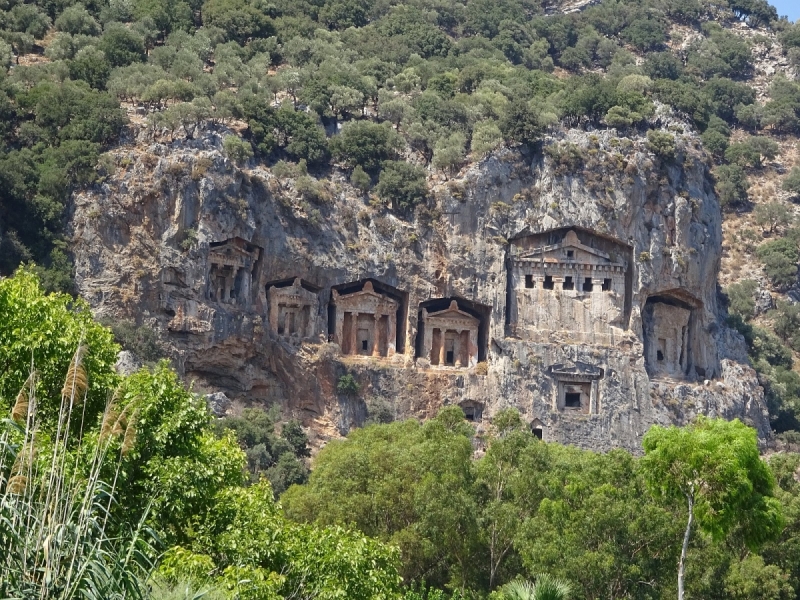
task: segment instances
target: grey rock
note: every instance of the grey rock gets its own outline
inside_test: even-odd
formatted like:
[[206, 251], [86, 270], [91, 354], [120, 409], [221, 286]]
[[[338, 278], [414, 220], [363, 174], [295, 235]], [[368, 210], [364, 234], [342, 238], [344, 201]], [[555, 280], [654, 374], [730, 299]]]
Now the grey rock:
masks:
[[[163, 336], [180, 373], [236, 400], [279, 405], [297, 415], [322, 443], [363, 423], [366, 397], [392, 397], [398, 418], [429, 418], [445, 405], [476, 406], [487, 423], [502, 408], [514, 407], [548, 439], [601, 450], [619, 447], [641, 452], [641, 437], [652, 424], [683, 424], [701, 414], [750, 419], [762, 440], [771, 435], [762, 390], [748, 362], [743, 338], [727, 327], [717, 304], [717, 278], [721, 252], [721, 212], [697, 135], [663, 106], [658, 108], [659, 121], [690, 132], [676, 135], [677, 160], [663, 164], [648, 151], [645, 137], [620, 141], [617, 131], [566, 131], [546, 139], [544, 155], [503, 148], [432, 187], [432, 205], [409, 219], [373, 208], [337, 174], [322, 185], [334, 202], [311, 203], [264, 166], [243, 171], [223, 158], [216, 133], [141, 154], [124, 175], [77, 196], [71, 222], [78, 289], [98, 313], [113, 317], [148, 312]], [[609, 341], [577, 341], [568, 329], [555, 328], [536, 342], [518, 338], [506, 327], [509, 239], [572, 227], [631, 247], [629, 308], [624, 328]], [[290, 343], [270, 327], [267, 285], [298, 277], [318, 288], [320, 333], [327, 333], [332, 287], [370, 278], [395, 290], [404, 299], [396, 355], [390, 360], [341, 356], [340, 346], [314, 338]], [[487, 309], [481, 360], [473, 369], [441, 369], [416, 356], [419, 306], [431, 299], [458, 298]], [[691, 304], [689, 368], [683, 377], [660, 376], [647, 366], [645, 333], [648, 298], [683, 298]], [[260, 249], [248, 281], [252, 296], [240, 304], [211, 299], [209, 245], [238, 238]], [[550, 366], [587, 364], [603, 372], [592, 383], [592, 413], [558, 409], [559, 387]], [[557, 158], [566, 143], [580, 149], [581, 166], [566, 170]], [[359, 384], [359, 394], [343, 397], [335, 389], [340, 376], [351, 372]], [[704, 385], [705, 380], [722, 382], [724, 386]]]
[[206, 400], [209, 410], [215, 417], [220, 418], [226, 415], [232, 403], [225, 393], [221, 392], [215, 392], [206, 395]]
[[115, 368], [118, 373], [123, 376], [129, 375], [139, 370], [142, 366], [142, 365], [131, 351], [123, 350], [118, 353], [117, 360], [115, 364]]

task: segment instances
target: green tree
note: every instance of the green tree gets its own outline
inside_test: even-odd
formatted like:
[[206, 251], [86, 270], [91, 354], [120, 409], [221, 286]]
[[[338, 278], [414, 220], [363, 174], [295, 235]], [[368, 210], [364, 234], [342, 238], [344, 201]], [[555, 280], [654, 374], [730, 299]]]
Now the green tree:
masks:
[[775, 286], [783, 288], [790, 286], [796, 281], [797, 275], [798, 262], [800, 255], [796, 240], [787, 237], [762, 243], [756, 250], [756, 255], [764, 264], [767, 275]]
[[800, 195], [800, 167], [794, 167], [788, 175], [787, 175], [782, 184], [783, 189], [795, 195], [795, 196]]
[[729, 308], [732, 313], [740, 316], [747, 321], [754, 316], [755, 306], [754, 295], [758, 287], [758, 282], [751, 279], [746, 279], [728, 286], [725, 291], [729, 299]]
[[236, 163], [241, 165], [253, 157], [253, 151], [250, 142], [242, 139], [235, 135], [227, 135], [223, 141], [223, 148], [226, 156]]
[[404, 211], [410, 209], [419, 204], [425, 202], [428, 196], [428, 190], [425, 172], [421, 167], [402, 161], [385, 161], [376, 188], [376, 192], [380, 198], [391, 203], [394, 209]]
[[748, 428], [737, 420], [730, 422], [702, 417], [685, 428], [653, 426], [642, 440], [645, 453], [640, 465], [648, 481], [651, 492], [655, 497], [670, 502], [685, 503], [687, 518], [678, 570], [678, 599], [683, 600], [686, 557], [695, 521], [698, 528], [718, 541], [736, 525], [747, 544], [754, 548], [777, 535], [783, 526], [780, 504], [773, 496], [774, 481], [771, 471], [759, 456], [755, 430]]
[[393, 157], [399, 146], [400, 141], [396, 133], [386, 124], [378, 124], [365, 121], [359, 121], [345, 125], [340, 134], [331, 140], [330, 145], [334, 157], [344, 163], [349, 167], [361, 166], [367, 173], [376, 174], [380, 169], [383, 162]]
[[655, 130], [650, 130], [647, 134], [647, 145], [648, 149], [661, 158], [665, 160], [672, 160], [675, 156], [675, 139], [672, 134]]
[[103, 51], [110, 64], [114, 67], [125, 66], [135, 62], [143, 62], [146, 58], [146, 51], [143, 37], [121, 23], [111, 23], [106, 28], [98, 44], [98, 48]]
[[734, 205], [743, 204], [748, 201], [748, 194], [749, 184], [745, 173], [741, 167], [737, 165], [720, 165], [714, 169], [714, 175], [716, 182], [715, 189], [719, 198], [720, 203], [723, 208]]
[[794, 216], [784, 203], [777, 202], [769, 202], [765, 204], [758, 204], [754, 211], [755, 222], [761, 227], [763, 231], [771, 235], [779, 228], [791, 226], [794, 220]]
[[0, 407], [4, 411], [11, 410], [11, 403], [28, 379], [32, 363], [38, 374], [36, 378], [36, 392], [43, 431], [50, 431], [58, 414], [63, 382], [76, 349], [81, 345], [86, 351], [82, 363], [88, 377], [89, 385], [84, 403], [86, 422], [93, 422], [105, 407], [108, 392], [116, 387], [118, 378], [114, 370], [118, 348], [110, 331], [94, 322], [88, 304], [65, 294], [45, 294], [36, 276], [28, 269], [20, 269], [12, 278], [0, 279], [0, 315], [0, 360], [5, 367], [0, 375]]

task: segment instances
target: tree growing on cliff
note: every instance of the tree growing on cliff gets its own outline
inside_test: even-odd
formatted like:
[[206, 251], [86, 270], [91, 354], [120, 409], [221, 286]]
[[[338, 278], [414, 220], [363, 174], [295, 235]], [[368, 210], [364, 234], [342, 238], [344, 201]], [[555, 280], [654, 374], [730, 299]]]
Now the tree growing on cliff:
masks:
[[683, 600], [686, 558], [694, 527], [698, 528], [718, 541], [736, 526], [747, 546], [754, 548], [769, 540], [780, 532], [783, 526], [780, 504], [773, 496], [774, 478], [768, 466], [760, 459], [755, 432], [737, 420], [731, 422], [700, 417], [696, 422], [684, 428], [653, 426], [643, 438], [645, 455], [640, 464], [651, 492], [657, 499], [676, 504], [685, 503], [687, 518], [678, 568], [678, 600]]

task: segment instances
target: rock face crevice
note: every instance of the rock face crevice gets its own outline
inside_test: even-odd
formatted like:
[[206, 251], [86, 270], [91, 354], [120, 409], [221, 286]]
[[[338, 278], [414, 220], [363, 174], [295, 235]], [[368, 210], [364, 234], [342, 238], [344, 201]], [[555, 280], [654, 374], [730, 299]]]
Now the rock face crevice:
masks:
[[[76, 198], [72, 221], [79, 290], [102, 316], [140, 319], [161, 331], [182, 374], [242, 402], [278, 403], [301, 418], [322, 440], [362, 424], [374, 402], [390, 403], [396, 416], [426, 418], [445, 405], [460, 405], [470, 420], [487, 421], [501, 408], [516, 406], [542, 438], [603, 450], [621, 446], [635, 451], [650, 424], [683, 423], [699, 414], [742, 418], [766, 437], [769, 429], [762, 391], [746, 359], [741, 338], [726, 327], [716, 299], [721, 245], [721, 215], [705, 161], [691, 135], [677, 136], [674, 160], [649, 155], [644, 139], [619, 141], [612, 132], [567, 131], [545, 141], [543, 153], [503, 148], [448, 181], [433, 182], [431, 202], [405, 218], [374, 207], [336, 172], [324, 181], [326, 196], [307, 200], [291, 180], [279, 179], [263, 166], [242, 171], [222, 157], [220, 135], [209, 131], [187, 144], [153, 145], [145, 151], [121, 150], [130, 166]], [[583, 167], [564, 169], [558, 150], [567, 144], [580, 150]], [[350, 372], [359, 390], [337, 390], [339, 378]]]

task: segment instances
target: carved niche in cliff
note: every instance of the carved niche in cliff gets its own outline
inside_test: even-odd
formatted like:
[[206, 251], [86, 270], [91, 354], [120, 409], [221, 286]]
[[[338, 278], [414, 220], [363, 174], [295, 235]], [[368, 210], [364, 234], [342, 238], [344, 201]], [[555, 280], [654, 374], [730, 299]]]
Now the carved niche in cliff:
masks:
[[251, 306], [253, 299], [253, 281], [257, 273], [258, 262], [261, 257], [262, 249], [238, 236], [221, 242], [213, 242], [209, 245], [208, 262], [207, 295], [208, 299], [214, 302], [244, 307]]
[[563, 228], [543, 233], [520, 236], [512, 241], [508, 265], [508, 334], [532, 341], [551, 341], [552, 333], [561, 332], [563, 338], [572, 341], [608, 345], [613, 345], [616, 336], [628, 327], [632, 292], [631, 248], [619, 241], [579, 228]]
[[574, 365], [558, 364], [551, 365], [548, 370], [551, 376], [556, 382], [556, 395], [554, 399], [554, 409], [560, 411], [571, 411], [589, 414], [598, 414], [600, 409], [599, 394], [599, 381], [604, 377], [604, 369], [583, 363], [575, 363]]
[[331, 304], [329, 310], [329, 328], [333, 325], [333, 341], [339, 344], [343, 354], [347, 355], [379, 357], [391, 357], [397, 352], [399, 338], [398, 323], [403, 303], [401, 294], [392, 288], [382, 285], [380, 290], [376, 290], [376, 286], [372, 279], [359, 283], [336, 286], [332, 291]]
[[643, 313], [643, 326], [645, 361], [649, 377], [660, 377], [683, 378], [691, 374], [695, 371], [704, 372], [704, 365], [697, 365], [695, 356], [696, 314], [701, 303], [681, 290], [674, 290], [647, 297]]
[[319, 300], [318, 293], [320, 288], [298, 278], [266, 283], [269, 321], [271, 330], [278, 335], [290, 338], [306, 339], [314, 337], [319, 332]]
[[447, 368], [469, 368], [486, 359], [486, 345], [491, 308], [460, 298], [442, 298], [425, 301], [420, 304], [418, 316], [418, 328], [416, 342], [416, 357], [422, 359], [420, 364], [427, 366]]

